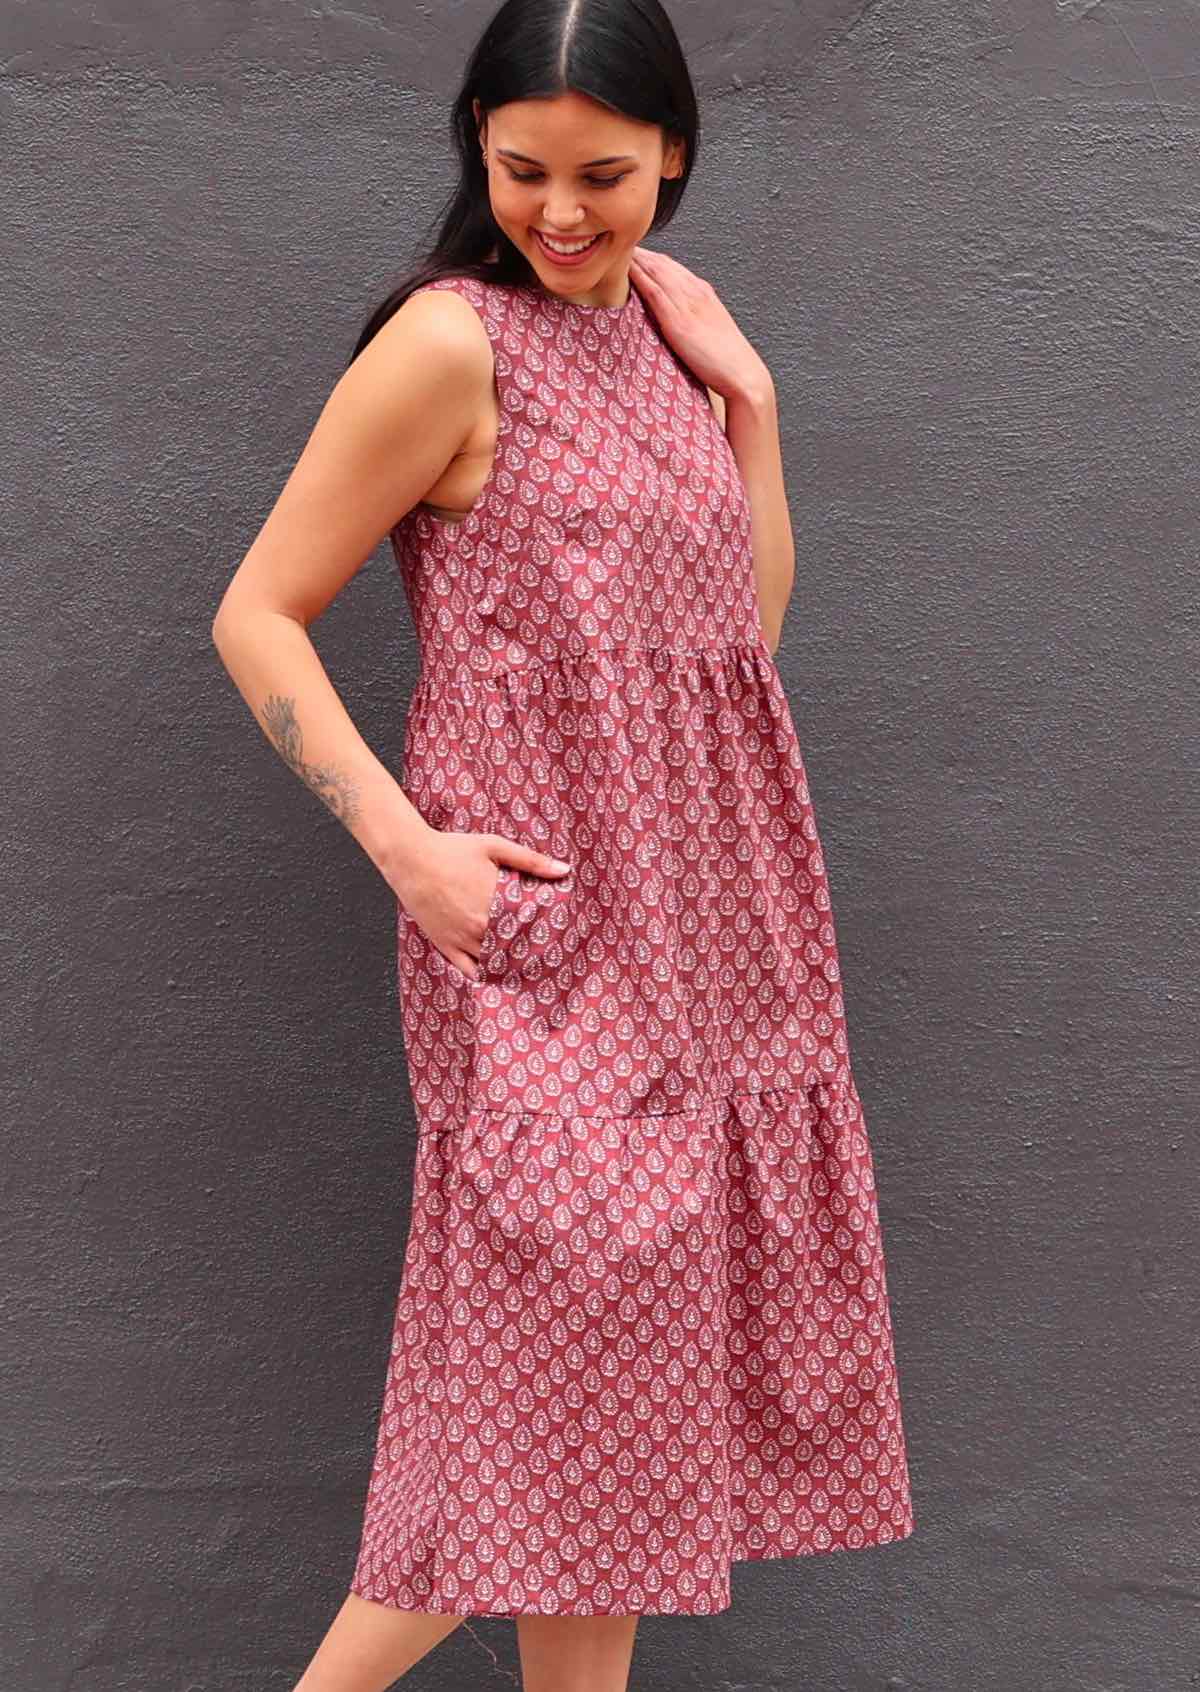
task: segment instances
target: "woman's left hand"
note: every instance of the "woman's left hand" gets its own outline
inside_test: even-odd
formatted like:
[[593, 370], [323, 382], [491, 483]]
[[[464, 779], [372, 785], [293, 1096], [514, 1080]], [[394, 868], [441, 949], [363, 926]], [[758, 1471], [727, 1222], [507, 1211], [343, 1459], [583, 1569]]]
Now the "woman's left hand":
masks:
[[710, 283], [667, 254], [638, 245], [632, 252], [630, 266], [631, 284], [636, 284], [671, 347], [703, 383], [726, 398], [770, 384], [771, 378], [763, 360], [747, 340]]

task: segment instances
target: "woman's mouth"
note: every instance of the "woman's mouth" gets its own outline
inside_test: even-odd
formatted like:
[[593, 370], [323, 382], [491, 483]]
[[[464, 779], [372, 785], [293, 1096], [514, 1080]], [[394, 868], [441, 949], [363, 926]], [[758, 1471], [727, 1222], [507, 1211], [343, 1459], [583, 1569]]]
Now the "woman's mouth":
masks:
[[596, 248], [608, 237], [606, 231], [581, 242], [577, 240], [561, 240], [553, 238], [555, 245], [551, 246], [543, 231], [532, 229], [541, 251], [552, 264], [561, 267], [572, 267], [587, 261]]

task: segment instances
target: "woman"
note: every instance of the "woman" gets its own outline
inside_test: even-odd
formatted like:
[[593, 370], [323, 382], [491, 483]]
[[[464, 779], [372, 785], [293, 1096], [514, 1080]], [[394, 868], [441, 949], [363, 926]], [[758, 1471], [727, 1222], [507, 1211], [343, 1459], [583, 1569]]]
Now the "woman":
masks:
[[[380, 1692], [469, 1615], [515, 1616], [526, 1692], [621, 1692], [639, 1614], [710, 1614], [729, 1606], [732, 1562], [887, 1544], [914, 1529], [871, 1158], [850, 1064], [828, 887], [795, 731], [773, 661], [794, 570], [772, 377], [709, 285], [641, 239], [671, 220], [696, 159], [696, 101], [674, 30], [653, 0], [508, 0], [475, 48], [453, 116], [463, 175], [430, 260], [375, 311], [276, 505], [225, 595], [213, 632], [231, 676], [281, 753], [357, 838], [397, 896], [400, 994], [418, 1132], [411, 1224], [358, 1559], [348, 1595], [297, 1692]], [[399, 785], [355, 733], [305, 632], [385, 534], [391, 539], [422, 647]]]

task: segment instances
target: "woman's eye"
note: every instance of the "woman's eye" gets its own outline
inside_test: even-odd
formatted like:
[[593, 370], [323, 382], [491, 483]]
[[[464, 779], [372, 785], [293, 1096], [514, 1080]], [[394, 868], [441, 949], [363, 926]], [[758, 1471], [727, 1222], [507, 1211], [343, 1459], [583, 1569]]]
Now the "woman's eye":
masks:
[[[604, 188], [613, 188], [621, 182], [628, 173], [623, 173], [612, 178], [602, 178], [590, 175], [587, 179], [593, 185]], [[510, 169], [510, 174], [513, 179], [519, 182], [532, 182], [541, 179], [541, 172], [525, 173], [520, 173]]]

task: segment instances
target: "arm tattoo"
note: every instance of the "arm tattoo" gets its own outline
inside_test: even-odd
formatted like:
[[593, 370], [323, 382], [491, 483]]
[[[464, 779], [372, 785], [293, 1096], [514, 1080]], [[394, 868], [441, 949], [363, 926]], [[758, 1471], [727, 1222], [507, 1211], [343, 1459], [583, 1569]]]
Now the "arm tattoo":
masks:
[[302, 755], [302, 732], [295, 714], [293, 699], [272, 695], [266, 701], [263, 713], [267, 732], [286, 763], [347, 827], [359, 816], [359, 788], [351, 778], [332, 767], [307, 764]]

